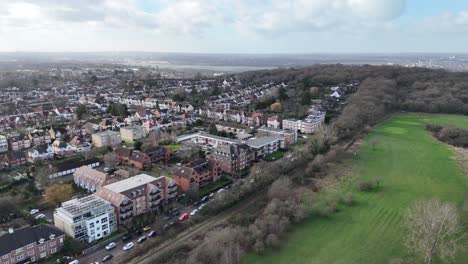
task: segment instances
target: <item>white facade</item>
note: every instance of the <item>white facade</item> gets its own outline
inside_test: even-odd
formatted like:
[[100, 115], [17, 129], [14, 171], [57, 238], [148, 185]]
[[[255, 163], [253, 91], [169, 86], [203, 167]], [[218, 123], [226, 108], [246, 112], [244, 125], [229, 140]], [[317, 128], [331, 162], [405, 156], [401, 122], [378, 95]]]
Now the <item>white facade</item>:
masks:
[[55, 226], [66, 233], [74, 239], [90, 243], [105, 237], [109, 235], [115, 231], [117, 225], [114, 208], [110, 203], [100, 198], [92, 195], [72, 200], [62, 203], [62, 206], [56, 209], [54, 213], [54, 222]]

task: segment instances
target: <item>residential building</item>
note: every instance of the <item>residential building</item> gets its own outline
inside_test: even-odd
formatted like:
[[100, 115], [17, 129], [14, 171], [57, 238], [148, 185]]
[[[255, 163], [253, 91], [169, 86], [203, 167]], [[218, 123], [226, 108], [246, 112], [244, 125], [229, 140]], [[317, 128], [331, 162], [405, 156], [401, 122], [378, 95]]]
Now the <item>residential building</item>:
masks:
[[8, 151], [8, 142], [6, 137], [2, 135], [0, 135], [0, 153], [3, 153]]
[[281, 117], [276, 116], [272, 116], [267, 119], [267, 127], [272, 128], [277, 128], [275, 129], [281, 128]]
[[271, 136], [269, 137], [261, 137], [254, 139], [249, 140], [246, 144], [254, 151], [254, 159], [257, 160], [261, 159], [281, 149], [284, 144], [284, 137]]
[[95, 194], [96, 196], [108, 201], [114, 206], [117, 215], [118, 223], [123, 225], [129, 223], [133, 217], [147, 212], [159, 210], [161, 206], [175, 199], [177, 195], [177, 185], [175, 181], [167, 177], [163, 176], [156, 178], [146, 174], [141, 174], [101, 187]]
[[54, 165], [54, 169], [55, 171], [53, 174], [49, 175], [49, 179], [60, 177], [70, 176], [71, 175], [79, 168], [83, 166], [87, 166], [91, 168], [93, 168], [98, 167], [101, 163], [100, 159], [95, 158], [94, 158], [86, 160], [73, 162], [64, 162]]
[[248, 129], [248, 127], [240, 124], [235, 123], [217, 122], [216, 124], [216, 128], [218, 131], [222, 131], [227, 133], [240, 134], [246, 133], [246, 132]]
[[34, 262], [56, 253], [60, 251], [64, 244], [65, 237], [65, 233], [50, 225], [46, 225], [42, 224], [37, 226], [21, 228], [22, 229], [12, 230], [7, 234], [0, 236], [0, 263], [5, 264], [25, 263], [29, 261]]
[[54, 157], [54, 149], [51, 145], [45, 144], [41, 144], [33, 147], [27, 151], [27, 157], [28, 161], [33, 162], [36, 160], [42, 160], [53, 159]]
[[238, 144], [241, 142], [239, 140], [223, 137], [218, 136], [209, 134], [197, 134], [193, 139], [193, 141], [197, 144], [203, 145], [207, 145], [210, 147], [217, 147], [221, 145]]
[[242, 172], [245, 172], [251, 165], [254, 157], [253, 152], [248, 145], [244, 144], [232, 144], [230, 145], [225, 145], [215, 148], [210, 156], [213, 159], [217, 160], [222, 170], [228, 174], [236, 176], [240, 176]]
[[50, 132], [49, 133], [51, 140], [59, 140], [63, 137], [68, 134], [68, 130], [65, 128], [55, 128], [51, 127], [48, 132]]
[[11, 151], [7, 153], [4, 157], [4, 161], [6, 165], [11, 167], [15, 167], [26, 164], [27, 163], [27, 159], [26, 155], [24, 151], [18, 150], [20, 151]]
[[30, 148], [31, 144], [31, 143], [28, 137], [24, 137], [19, 135], [14, 135], [16, 136], [9, 136], [7, 140], [8, 140], [8, 147], [10, 151], [16, 151]]
[[49, 144], [51, 143], [51, 139], [50, 134], [44, 131], [41, 131], [37, 130], [39, 131], [30, 132], [28, 135], [32, 145], [37, 146], [41, 144]]
[[145, 152], [150, 158], [152, 163], [154, 164], [160, 162], [168, 163], [171, 157], [172, 153], [172, 152], [168, 147], [162, 146], [156, 146], [154, 147], [150, 147], [144, 150], [144, 154]]
[[119, 132], [111, 131], [102, 131], [104, 132], [100, 132], [92, 134], [92, 139], [93, 145], [96, 147], [111, 146], [117, 145], [121, 143], [120, 133]]
[[279, 137], [284, 137], [284, 141], [285, 145], [280, 148], [285, 148], [289, 145], [296, 143], [298, 138], [297, 131], [295, 130], [291, 130], [281, 129], [269, 127], [262, 127], [257, 130], [257, 137], [272, 137], [270, 136]]
[[115, 148], [114, 152], [119, 162], [134, 166], [139, 169], [142, 170], [150, 168], [152, 166], [152, 162], [150, 156], [143, 152], [137, 150], [133, 150], [123, 147], [119, 146]]
[[140, 126], [132, 126], [128, 127], [122, 127], [120, 130], [120, 136], [123, 141], [129, 141], [131, 142], [146, 137], [146, 127]]
[[302, 133], [310, 134], [315, 133], [318, 128], [323, 125], [325, 121], [325, 117], [326, 113], [322, 111], [315, 111], [311, 111], [311, 113], [303, 120], [291, 119], [287, 119], [283, 120], [283, 129], [287, 129], [295, 131], [298, 131]]
[[94, 192], [98, 189], [105, 185], [107, 185], [118, 181], [118, 178], [113, 175], [108, 174], [86, 166], [82, 166], [76, 170], [73, 174], [73, 178], [76, 185], [82, 188], [87, 190], [89, 192]]
[[219, 162], [214, 159], [208, 158], [210, 159], [202, 159], [191, 162], [182, 166], [175, 171], [173, 178], [183, 191], [187, 191], [192, 188], [198, 189], [205, 186], [210, 183], [218, 180], [220, 176], [221, 172], [221, 168]]
[[84, 197], [67, 201], [62, 203], [61, 207], [57, 208], [54, 213], [54, 225], [71, 237], [79, 241], [90, 243], [105, 237], [113, 233], [117, 228], [117, 223], [114, 208], [108, 201], [93, 195], [89, 195]]

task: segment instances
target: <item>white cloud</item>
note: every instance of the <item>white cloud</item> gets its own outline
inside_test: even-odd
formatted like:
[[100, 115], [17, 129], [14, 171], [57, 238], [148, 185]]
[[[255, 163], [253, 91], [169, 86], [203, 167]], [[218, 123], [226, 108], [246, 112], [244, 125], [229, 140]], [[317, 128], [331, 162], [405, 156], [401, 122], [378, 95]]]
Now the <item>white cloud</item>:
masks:
[[333, 29], [338, 30], [346, 28], [362, 29], [363, 26], [372, 25], [379, 23], [385, 24], [387, 22], [399, 17], [403, 13], [405, 6], [405, 0], [295, 0], [287, 1], [273, 0], [271, 5], [267, 6], [264, 9], [245, 11], [249, 9], [244, 6], [243, 15], [239, 16], [235, 24], [240, 31], [247, 32], [274, 34], [292, 32], [306, 32]]

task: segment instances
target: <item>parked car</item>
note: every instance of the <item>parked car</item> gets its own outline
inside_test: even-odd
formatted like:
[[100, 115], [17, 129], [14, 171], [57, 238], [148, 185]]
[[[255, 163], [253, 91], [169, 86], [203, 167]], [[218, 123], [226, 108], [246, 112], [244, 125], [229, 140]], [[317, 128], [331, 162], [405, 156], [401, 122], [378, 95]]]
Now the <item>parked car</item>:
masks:
[[31, 209], [30, 214], [31, 215], [33, 215], [39, 212], [39, 209]]
[[193, 205], [196, 206], [198, 206], [201, 202], [201, 200], [197, 201], [195, 201]]
[[35, 219], [42, 219], [46, 217], [44, 214], [40, 214], [36, 216]]
[[179, 221], [183, 221], [189, 219], [190, 215], [187, 213], [182, 214], [179, 218]]
[[129, 241], [132, 237], [132, 235], [131, 234], [127, 234], [122, 237], [122, 241], [127, 242], [125, 241]]
[[217, 193], [220, 193], [224, 191], [226, 189], [222, 188], [218, 190]]
[[206, 204], [201, 204], [198, 208], [199, 211], [203, 209]]
[[139, 243], [145, 242], [144, 241], [148, 238], [145, 236], [140, 237], [137, 241]]
[[194, 209], [191, 213], [190, 211], [190, 216], [193, 216], [197, 214], [198, 213], [198, 209]]
[[175, 216], [176, 216], [180, 215], [180, 211], [178, 210], [174, 210], [173, 212], [172, 210], [172, 215]]
[[144, 232], [140, 229], [139, 229], [135, 231], [135, 234], [140, 235]]
[[209, 198], [213, 198], [214, 196], [214, 192], [213, 192], [209, 194]]
[[152, 237], [156, 236], [156, 231], [152, 230], [148, 233], [147, 237]]
[[172, 216], [167, 216], [163, 218], [164, 221], [168, 221], [173, 218], [172, 217]]
[[147, 231], [151, 230], [151, 227], [149, 226], [145, 226], [143, 229], [143, 231], [147, 232]]
[[117, 244], [114, 242], [109, 243], [108, 246], [107, 244], [105, 248], [107, 249], [105, 250], [110, 250], [116, 247]]
[[111, 254], [104, 256], [102, 260], [102, 262], [106, 262], [112, 259], [113, 257], [113, 255]]
[[79, 264], [80, 263], [79, 260], [74, 260], [68, 263], [69, 264]]
[[209, 199], [209, 197], [208, 196], [204, 196], [201, 200], [202, 203], [204, 203], [208, 201]]
[[124, 251], [127, 251], [133, 248], [134, 247], [134, 243], [132, 242], [130, 242], [126, 244], [123, 248]]
[[167, 230], [170, 226], [169, 224], [165, 224], [162, 228], [163, 231]]

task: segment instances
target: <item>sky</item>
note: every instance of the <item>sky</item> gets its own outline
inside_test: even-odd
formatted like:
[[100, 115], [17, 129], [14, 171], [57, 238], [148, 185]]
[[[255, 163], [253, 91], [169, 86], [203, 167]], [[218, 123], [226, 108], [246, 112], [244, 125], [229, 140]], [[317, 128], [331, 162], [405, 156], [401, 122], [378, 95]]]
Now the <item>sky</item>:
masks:
[[213, 53], [376, 53], [431, 52], [468, 53], [468, 0], [0, 0], [0, 52], [32, 51], [55, 52], [134, 51]]

